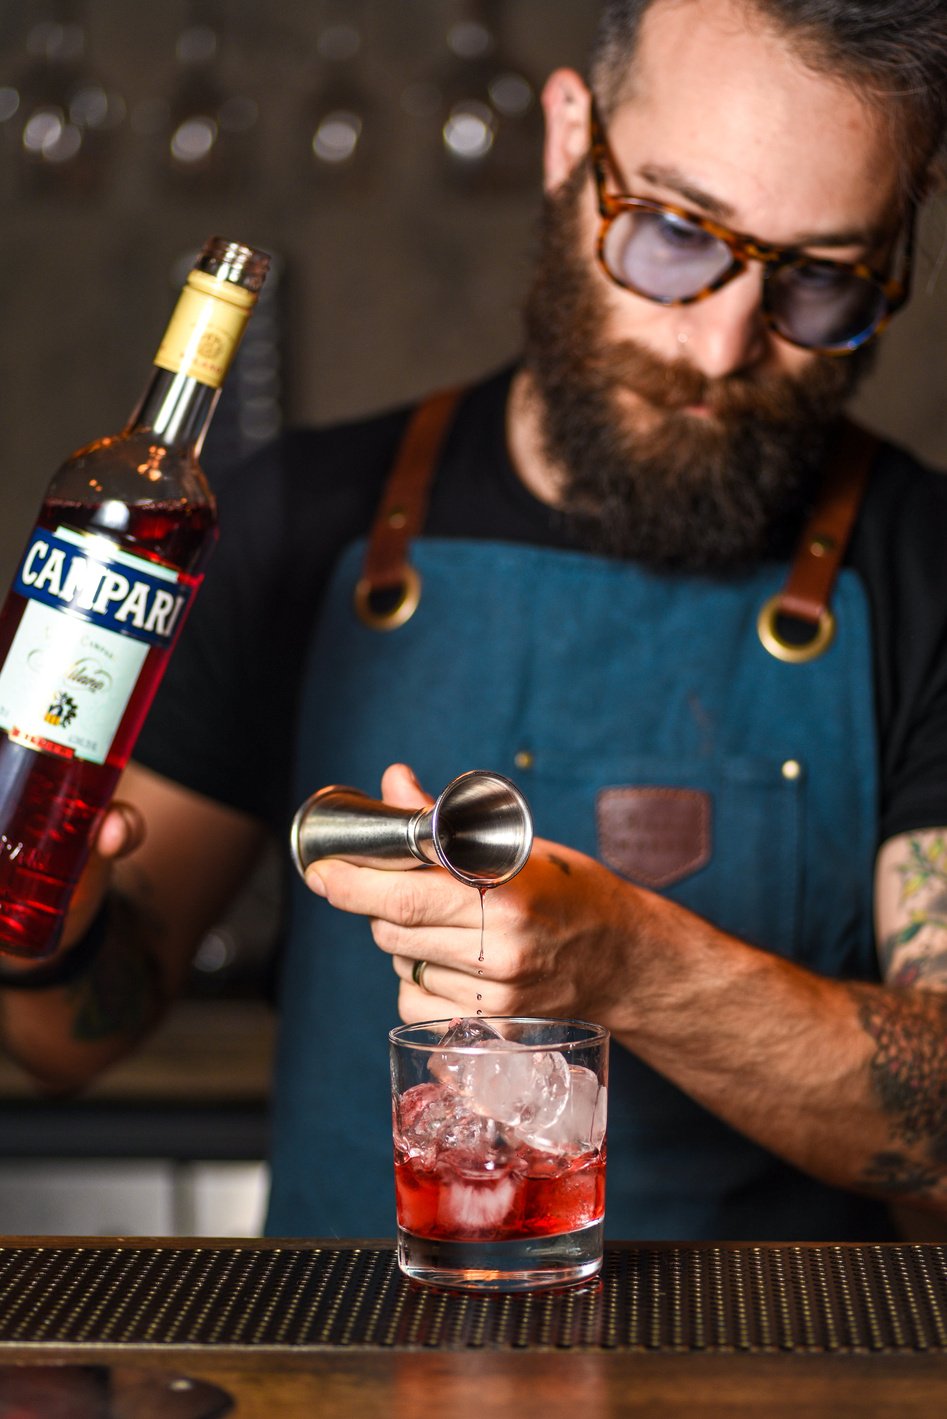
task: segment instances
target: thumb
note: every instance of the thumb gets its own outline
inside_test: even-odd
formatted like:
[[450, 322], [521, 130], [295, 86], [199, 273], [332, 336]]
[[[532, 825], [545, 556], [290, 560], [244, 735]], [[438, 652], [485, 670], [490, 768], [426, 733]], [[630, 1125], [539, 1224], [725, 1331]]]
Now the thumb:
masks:
[[433, 804], [434, 798], [423, 790], [410, 767], [404, 764], [393, 764], [384, 771], [381, 783], [383, 801], [395, 807], [408, 808], [426, 807]]
[[63, 932], [62, 943], [66, 948], [75, 942], [88, 928], [104, 898], [110, 882], [113, 862], [131, 853], [141, 844], [145, 835], [145, 822], [139, 811], [129, 803], [112, 801], [100, 822], [93, 849], [76, 886]]
[[95, 844], [95, 852], [100, 858], [114, 859], [126, 856], [142, 843], [145, 833], [144, 821], [138, 809], [129, 803], [113, 801], [109, 806], [99, 826]]

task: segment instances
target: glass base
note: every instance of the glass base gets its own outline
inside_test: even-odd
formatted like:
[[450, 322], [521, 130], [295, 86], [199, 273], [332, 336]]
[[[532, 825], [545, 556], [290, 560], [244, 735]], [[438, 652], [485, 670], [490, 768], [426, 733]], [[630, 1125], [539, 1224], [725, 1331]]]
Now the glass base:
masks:
[[447, 1288], [469, 1291], [521, 1291], [574, 1284], [597, 1274], [602, 1265], [604, 1224], [601, 1219], [573, 1232], [498, 1242], [474, 1241], [451, 1241], [418, 1237], [398, 1227], [398, 1264], [403, 1273], [416, 1281]]

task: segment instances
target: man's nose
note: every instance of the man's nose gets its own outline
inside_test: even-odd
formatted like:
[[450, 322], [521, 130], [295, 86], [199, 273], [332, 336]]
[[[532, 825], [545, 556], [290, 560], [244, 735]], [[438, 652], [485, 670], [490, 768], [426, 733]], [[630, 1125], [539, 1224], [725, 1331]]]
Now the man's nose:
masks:
[[753, 262], [747, 269], [714, 294], [688, 308], [687, 341], [687, 360], [709, 378], [723, 378], [749, 369], [764, 357], [769, 334], [762, 312], [762, 268]]

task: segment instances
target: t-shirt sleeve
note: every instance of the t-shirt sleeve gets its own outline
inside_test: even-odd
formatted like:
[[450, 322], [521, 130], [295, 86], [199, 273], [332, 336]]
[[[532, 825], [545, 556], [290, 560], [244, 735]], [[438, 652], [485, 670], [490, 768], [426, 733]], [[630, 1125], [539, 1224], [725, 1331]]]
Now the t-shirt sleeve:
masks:
[[904, 452], [887, 449], [876, 467], [871, 493], [856, 530], [858, 553], [872, 608], [875, 645], [875, 670], [880, 740], [881, 789], [879, 843], [898, 834], [926, 828], [947, 826], [947, 588], [944, 549], [947, 544], [947, 475], [920, 466]]

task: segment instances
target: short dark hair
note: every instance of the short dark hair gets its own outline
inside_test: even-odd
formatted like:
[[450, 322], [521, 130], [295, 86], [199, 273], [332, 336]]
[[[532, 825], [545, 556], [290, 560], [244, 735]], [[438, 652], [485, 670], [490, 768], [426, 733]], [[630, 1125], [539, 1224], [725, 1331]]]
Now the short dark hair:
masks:
[[[935, 168], [942, 179], [947, 162], [947, 0], [739, 0], [750, 10], [784, 34], [806, 64], [813, 70], [853, 82], [873, 106], [892, 123], [905, 159], [905, 181], [912, 190], [925, 187]], [[656, 0], [604, 0], [591, 58], [592, 82], [603, 109], [608, 113], [627, 91], [642, 17]]]

